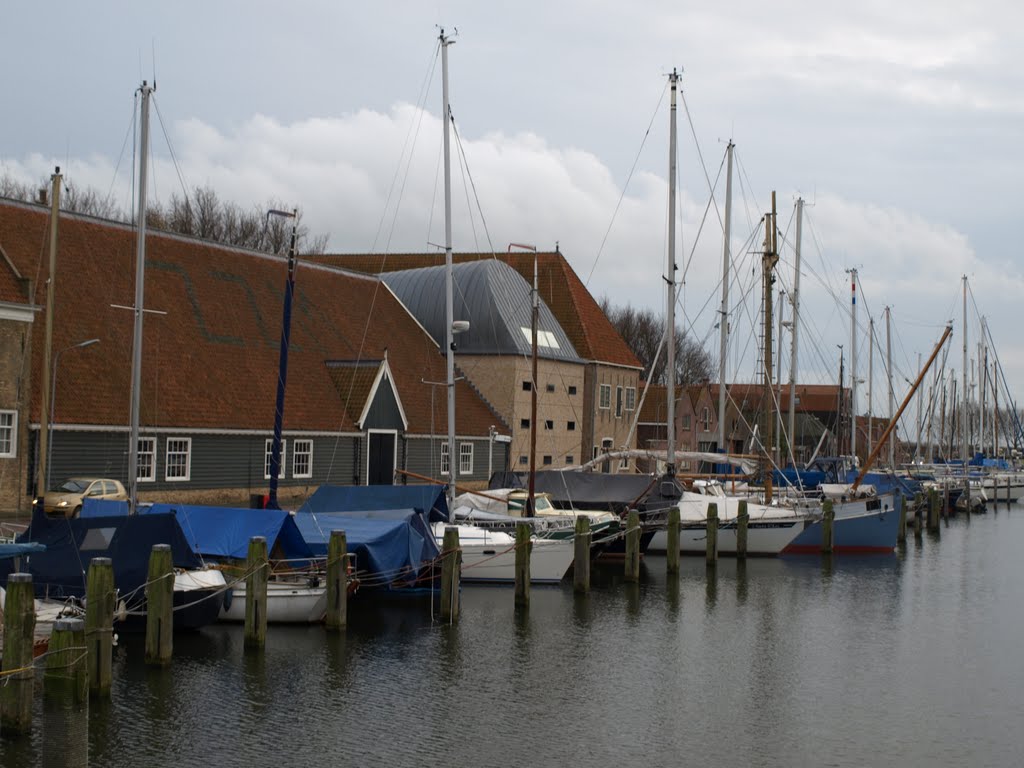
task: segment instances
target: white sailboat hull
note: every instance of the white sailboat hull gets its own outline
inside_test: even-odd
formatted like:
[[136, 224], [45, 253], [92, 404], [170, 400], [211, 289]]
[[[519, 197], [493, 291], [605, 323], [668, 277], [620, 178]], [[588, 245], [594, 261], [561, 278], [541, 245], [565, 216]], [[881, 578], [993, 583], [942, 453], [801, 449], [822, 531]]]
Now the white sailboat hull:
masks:
[[[465, 525], [459, 525], [460, 546], [462, 550], [462, 565], [460, 578], [464, 582], [515, 583], [515, 539], [508, 534]], [[562, 540], [533, 538], [530, 562], [530, 582], [536, 584], [557, 584], [564, 578], [573, 562], [574, 544], [572, 538]], [[437, 523], [434, 527], [435, 537], [439, 547], [443, 547], [444, 523]]]
[[[318, 623], [325, 617], [327, 600], [325, 586], [310, 587], [306, 582], [272, 581], [268, 583], [267, 598], [267, 623]], [[219, 617], [221, 621], [241, 622], [245, 621], [246, 586], [244, 580], [235, 585], [229, 607], [222, 609]]]

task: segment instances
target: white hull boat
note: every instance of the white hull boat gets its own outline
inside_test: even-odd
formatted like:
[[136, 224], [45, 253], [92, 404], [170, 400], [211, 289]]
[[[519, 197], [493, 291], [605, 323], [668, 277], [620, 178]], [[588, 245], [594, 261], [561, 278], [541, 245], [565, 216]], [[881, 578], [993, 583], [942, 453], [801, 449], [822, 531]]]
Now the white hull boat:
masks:
[[[267, 587], [267, 623], [316, 623], [322, 621], [326, 613], [327, 598], [325, 585], [311, 586], [308, 579], [300, 580], [281, 580], [269, 581]], [[223, 621], [241, 622], [245, 621], [246, 587], [243, 579], [233, 587], [231, 599], [221, 611], [219, 619]]]
[[[515, 537], [509, 534], [469, 525], [457, 525], [462, 556], [461, 581], [468, 582], [515, 583]], [[531, 583], [557, 584], [561, 581], [572, 565], [574, 554], [574, 544], [572, 539], [548, 539], [533, 537], [530, 564]], [[433, 530], [438, 546], [442, 548], [446, 523], [435, 523]]]

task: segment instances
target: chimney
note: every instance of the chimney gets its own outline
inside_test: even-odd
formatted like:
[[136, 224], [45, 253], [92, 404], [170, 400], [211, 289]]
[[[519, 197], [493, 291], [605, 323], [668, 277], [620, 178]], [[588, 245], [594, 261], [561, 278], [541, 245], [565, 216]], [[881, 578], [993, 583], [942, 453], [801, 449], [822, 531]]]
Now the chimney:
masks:
[[48, 201], [48, 190], [45, 186], [38, 189], [38, 203], [42, 205], [47, 205]]

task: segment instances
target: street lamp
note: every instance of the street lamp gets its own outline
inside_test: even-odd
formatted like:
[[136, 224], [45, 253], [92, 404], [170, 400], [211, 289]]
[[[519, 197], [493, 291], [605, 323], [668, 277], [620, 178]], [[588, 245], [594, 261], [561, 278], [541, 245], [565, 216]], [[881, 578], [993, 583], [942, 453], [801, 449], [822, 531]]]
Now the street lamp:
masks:
[[50, 474], [51, 476], [54, 419], [55, 405], [55, 398], [58, 364], [61, 353], [76, 349], [90, 346], [99, 342], [99, 338], [93, 338], [72, 345], [57, 351], [54, 356], [53, 366], [51, 380], [51, 391], [49, 421], [48, 430], [49, 428], [46, 473], [46, 482], [47, 488], [43, 489], [44, 492], [51, 487]]

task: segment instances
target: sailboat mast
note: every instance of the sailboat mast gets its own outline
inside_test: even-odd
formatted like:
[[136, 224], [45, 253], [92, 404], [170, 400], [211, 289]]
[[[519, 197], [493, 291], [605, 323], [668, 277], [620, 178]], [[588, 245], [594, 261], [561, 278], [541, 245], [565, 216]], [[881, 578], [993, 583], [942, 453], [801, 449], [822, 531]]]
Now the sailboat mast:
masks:
[[[916, 461], [920, 461], [922, 453], [921, 450], [922, 430], [923, 426], [922, 417], [922, 398], [918, 395], [917, 404], [916, 435], [916, 440], [914, 458]], [[918, 353], [918, 369], [921, 369], [921, 353]]]
[[675, 450], [676, 446], [675, 425], [675, 391], [676, 387], [675, 354], [675, 275], [676, 269], [675, 248], [676, 195], [677, 158], [676, 153], [677, 131], [677, 105], [678, 73], [674, 68], [670, 76], [670, 127], [669, 160], [668, 241], [665, 278], [666, 286], [666, 341], [667, 349], [666, 372], [667, 419], [666, 448], [666, 473], [675, 476]]
[[[791, 345], [789, 387], [788, 434], [791, 447], [795, 440], [795, 423], [796, 385], [798, 352], [799, 303], [800, 272], [803, 206], [804, 202], [801, 197], [796, 202], [796, 230], [794, 252], [794, 278], [791, 296], [792, 311], [791, 326]], [[793, 456], [795, 464], [795, 451], [792, 451]]]
[[38, 469], [36, 496], [41, 498], [49, 487], [48, 468], [50, 428], [50, 414], [53, 408], [51, 376], [52, 332], [53, 326], [55, 286], [60, 194], [62, 177], [58, 166], [51, 178], [51, 211], [48, 274], [46, 300], [44, 357], [40, 395], [40, 423]]
[[532, 367], [531, 402], [531, 422], [528, 493], [524, 510], [524, 516], [533, 517], [535, 513], [535, 496], [536, 446], [538, 427], [537, 417], [538, 379], [538, 334], [539, 312], [539, 289], [537, 257], [534, 253], [534, 271], [531, 322], [531, 363]]
[[[455, 400], [453, 324], [454, 320], [453, 291], [452, 217], [451, 208], [450, 133], [450, 114], [448, 68], [448, 48], [453, 42], [442, 29], [439, 37], [442, 61], [443, 133], [445, 235], [446, 291], [445, 295], [446, 321], [445, 337], [446, 359], [448, 473], [447, 494], [450, 514], [452, 514], [455, 491]], [[536, 425], [532, 423], [532, 428], [536, 431]]]
[[[775, 223], [776, 211], [776, 196], [773, 190], [771, 199], [772, 203], [771, 210], [765, 217], [765, 250], [762, 261], [764, 314], [763, 323], [764, 344], [763, 357], [763, 387], [762, 402], [770, 404], [773, 385], [772, 378], [772, 288], [774, 281], [773, 271], [778, 259], [776, 250], [777, 240]], [[772, 499], [772, 473], [771, 458], [768, 454], [772, 445], [773, 418], [770, 412], [765, 411], [765, 427], [762, 442], [762, 455], [765, 500], [765, 504], [770, 504]]]
[[[886, 306], [885, 310], [886, 328], [886, 366], [888, 386], [888, 415], [890, 422], [893, 417], [895, 406], [891, 349], [891, 314], [890, 307]], [[889, 442], [888, 451], [889, 469], [895, 469], [895, 439]]]
[[726, 149], [727, 161], [726, 198], [725, 202], [722, 287], [722, 295], [720, 311], [719, 391], [718, 414], [719, 437], [718, 446], [720, 452], [729, 452], [725, 440], [726, 429], [725, 418], [727, 392], [726, 387], [726, 368], [729, 328], [728, 303], [728, 293], [730, 278], [730, 251], [732, 192], [733, 143], [730, 139]]
[[988, 367], [987, 356], [987, 346], [984, 340], [986, 323], [984, 318], [981, 319], [982, 329], [981, 334], [982, 340], [979, 344], [979, 362], [977, 367], [979, 383], [979, 416], [978, 441], [979, 451], [984, 451], [986, 439], [986, 411]]
[[293, 220], [287, 265], [287, 272], [282, 319], [282, 329], [279, 353], [279, 373], [275, 409], [274, 427], [271, 448], [269, 487], [267, 507], [271, 509], [279, 509], [278, 497], [284, 412], [290, 344], [290, 327], [295, 284], [295, 272], [297, 257], [297, 232], [298, 210], [294, 208], [291, 214], [277, 211], [271, 211], [279, 215], [290, 215]]
[[962, 457], [964, 462], [965, 482], [965, 488], [967, 483], [966, 476], [966, 464], [968, 457], [968, 435], [967, 431], [968, 403], [968, 344], [967, 321], [967, 277], [965, 274], [962, 278], [963, 292], [963, 299], [962, 318], [963, 322], [962, 337], [962, 369], [961, 404], [961, 422], [960, 426]]
[[851, 353], [850, 361], [851, 369], [850, 426], [851, 430], [850, 441], [850, 450], [852, 459], [856, 464], [857, 458], [856, 448], [857, 440], [857, 315], [856, 293], [857, 275], [857, 269], [850, 269], [851, 278]]
[[138, 450], [140, 409], [141, 369], [143, 338], [144, 288], [147, 201], [147, 181], [149, 138], [149, 99], [155, 89], [144, 80], [139, 91], [141, 95], [140, 110], [140, 151], [138, 193], [136, 265], [134, 313], [133, 352], [131, 373], [130, 428], [128, 472], [129, 492], [129, 513], [134, 515], [137, 505], [138, 475]]
[[867, 388], [867, 427], [866, 446], [868, 455], [872, 452], [873, 402], [873, 362], [874, 340], [874, 331], [873, 318], [869, 316], [869, 358]]
[[782, 432], [783, 434], [781, 403], [782, 350], [782, 341], [785, 324], [784, 318], [785, 298], [785, 292], [780, 290], [778, 296], [778, 308], [777, 337], [778, 353], [775, 362], [775, 379], [773, 383], [773, 393], [777, 391], [779, 396], [773, 398], [773, 405], [776, 417], [774, 449], [775, 461], [779, 464], [782, 451]]

